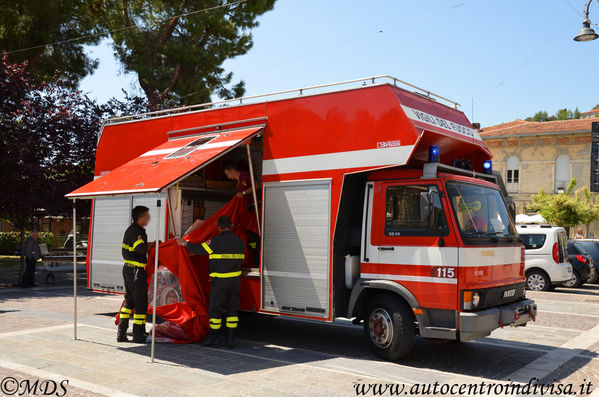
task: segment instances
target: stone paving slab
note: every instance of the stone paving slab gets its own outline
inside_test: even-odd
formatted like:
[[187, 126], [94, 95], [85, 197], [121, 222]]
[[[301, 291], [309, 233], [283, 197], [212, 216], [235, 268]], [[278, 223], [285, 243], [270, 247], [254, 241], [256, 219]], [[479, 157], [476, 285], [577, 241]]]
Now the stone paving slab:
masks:
[[[37, 381], [40, 388], [39, 391], [45, 390], [49, 391], [54, 390], [54, 386], [50, 385], [46, 386], [42, 382], [50, 380], [47, 378], [39, 378], [23, 372], [8, 368], [0, 367], [0, 379], [5, 381], [5, 386], [0, 388], [0, 396], [7, 396], [18, 395], [26, 390], [28, 381], [31, 386]], [[64, 386], [67, 392], [66, 396], [73, 397], [103, 396], [102, 394], [92, 392], [65, 384]], [[63, 393], [63, 390], [60, 386], [60, 382], [57, 382], [57, 393]], [[14, 395], [11, 391], [16, 390]], [[8, 378], [13, 378], [10, 380], [4, 380]], [[4, 391], [10, 392], [8, 394], [4, 392]], [[43, 387], [48, 389], [40, 389]]]

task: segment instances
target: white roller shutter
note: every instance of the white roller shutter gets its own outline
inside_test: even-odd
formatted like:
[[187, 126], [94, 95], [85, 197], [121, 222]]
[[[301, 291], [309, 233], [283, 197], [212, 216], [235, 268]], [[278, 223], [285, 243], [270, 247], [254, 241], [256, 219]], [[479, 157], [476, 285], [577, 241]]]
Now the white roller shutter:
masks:
[[328, 317], [329, 311], [330, 205], [330, 179], [300, 182], [274, 182], [264, 184], [264, 224], [262, 281], [262, 310], [302, 314], [312, 316]]
[[[92, 229], [90, 259], [90, 286], [95, 290], [113, 292], [124, 292], [122, 274], [123, 261], [121, 249], [124, 232], [131, 222], [131, 209], [137, 205], [144, 205], [149, 208], [152, 220], [146, 229], [149, 241], [155, 240], [155, 221], [157, 216], [156, 195], [145, 196], [127, 196], [101, 197], [94, 199], [92, 219]], [[164, 241], [165, 210], [165, 204], [163, 196], [161, 211], [161, 240]]]

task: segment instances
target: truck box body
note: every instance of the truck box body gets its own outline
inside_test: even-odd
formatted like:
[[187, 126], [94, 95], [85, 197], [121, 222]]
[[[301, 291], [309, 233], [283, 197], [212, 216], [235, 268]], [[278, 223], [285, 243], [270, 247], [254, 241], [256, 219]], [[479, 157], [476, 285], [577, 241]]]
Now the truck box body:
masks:
[[[162, 239], [183, 233], [188, 202], [202, 199], [204, 212], [233, 196], [222, 182], [211, 182], [226, 161], [241, 161], [248, 147], [261, 194], [261, 264], [242, 274], [241, 309], [331, 322], [336, 317], [356, 317], [367, 322], [366, 301], [380, 292], [395, 294], [411, 309], [421, 335], [436, 338], [458, 339], [461, 321], [477, 329], [464, 331], [463, 340], [484, 336], [502, 323], [520, 325], [534, 317], [534, 302], [524, 300], [523, 248], [514, 236], [483, 231], [512, 228], [499, 188], [490, 176], [453, 167], [455, 160], [466, 160], [473, 170], [483, 171], [483, 163], [491, 158], [489, 151], [462, 111], [397, 86], [393, 83], [367, 84], [354, 88], [308, 95], [304, 92], [290, 98], [247, 104], [230, 102], [224, 107], [151, 114], [144, 118], [118, 119], [105, 123], [98, 144], [94, 181], [67, 195], [74, 198], [93, 198], [88, 259], [88, 286], [97, 291], [122, 292], [120, 242], [122, 232], [130, 220], [127, 212], [141, 199], [154, 211], [158, 193], [168, 202], [161, 208], [164, 225]], [[480, 290], [480, 304], [489, 312], [485, 319], [470, 315], [477, 311], [464, 309], [464, 296], [470, 300], [472, 291]], [[440, 149], [440, 163], [429, 163], [429, 149], [434, 144]], [[194, 177], [204, 180], [201, 188], [193, 186]], [[519, 300], [527, 304], [512, 308]]]

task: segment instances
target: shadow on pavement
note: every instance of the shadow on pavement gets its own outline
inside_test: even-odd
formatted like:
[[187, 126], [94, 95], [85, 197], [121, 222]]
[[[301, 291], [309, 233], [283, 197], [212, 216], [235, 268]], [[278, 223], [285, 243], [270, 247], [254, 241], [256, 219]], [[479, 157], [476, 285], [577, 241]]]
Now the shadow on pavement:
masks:
[[[156, 344], [156, 358], [177, 365], [188, 366], [222, 374], [230, 374], [292, 364], [316, 362], [339, 357], [357, 359], [351, 363], [343, 362], [347, 366], [354, 365], [356, 370], [367, 372], [365, 360], [383, 363], [369, 352], [361, 326], [346, 324], [323, 324], [291, 319], [276, 318], [260, 315], [243, 314], [240, 319], [239, 338], [240, 346], [233, 350], [205, 348], [197, 345]], [[486, 343], [469, 342], [465, 343], [455, 342], [438, 344], [417, 336], [412, 354], [396, 363], [389, 363], [391, 372], [395, 364], [400, 372], [400, 365], [414, 369], [430, 369], [464, 375], [482, 377], [500, 380], [552, 350], [549, 346], [531, 343], [500, 341], [486, 337]], [[136, 345], [129, 347], [124, 346], [120, 349], [148, 356], [151, 347]], [[577, 356], [576, 360], [588, 362], [598, 356], [595, 352], [584, 351], [585, 356]], [[576, 370], [573, 366], [570, 371], [561, 367], [557, 380], [567, 377]]]

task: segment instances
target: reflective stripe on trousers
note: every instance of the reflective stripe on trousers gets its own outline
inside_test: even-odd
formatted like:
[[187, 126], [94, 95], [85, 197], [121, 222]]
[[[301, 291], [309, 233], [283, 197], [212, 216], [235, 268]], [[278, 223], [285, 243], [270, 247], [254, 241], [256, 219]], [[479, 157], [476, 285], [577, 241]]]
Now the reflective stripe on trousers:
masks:
[[209, 321], [209, 325], [210, 329], [219, 329], [221, 328], [222, 320], [219, 318], [210, 318]]
[[240, 276], [242, 272], [240, 271], [224, 273], [213, 272], [209, 274], [210, 277], [215, 278], [229, 278], [236, 277]]
[[135, 324], [142, 325], [146, 323], [146, 314], [135, 314], [133, 315], [134, 320], [133, 323]]
[[238, 322], [238, 318], [237, 316], [234, 316], [230, 317], [226, 317], [226, 327], [229, 328], [237, 328]]
[[123, 306], [120, 311], [119, 319], [129, 319], [132, 312], [132, 309], [127, 308]]

